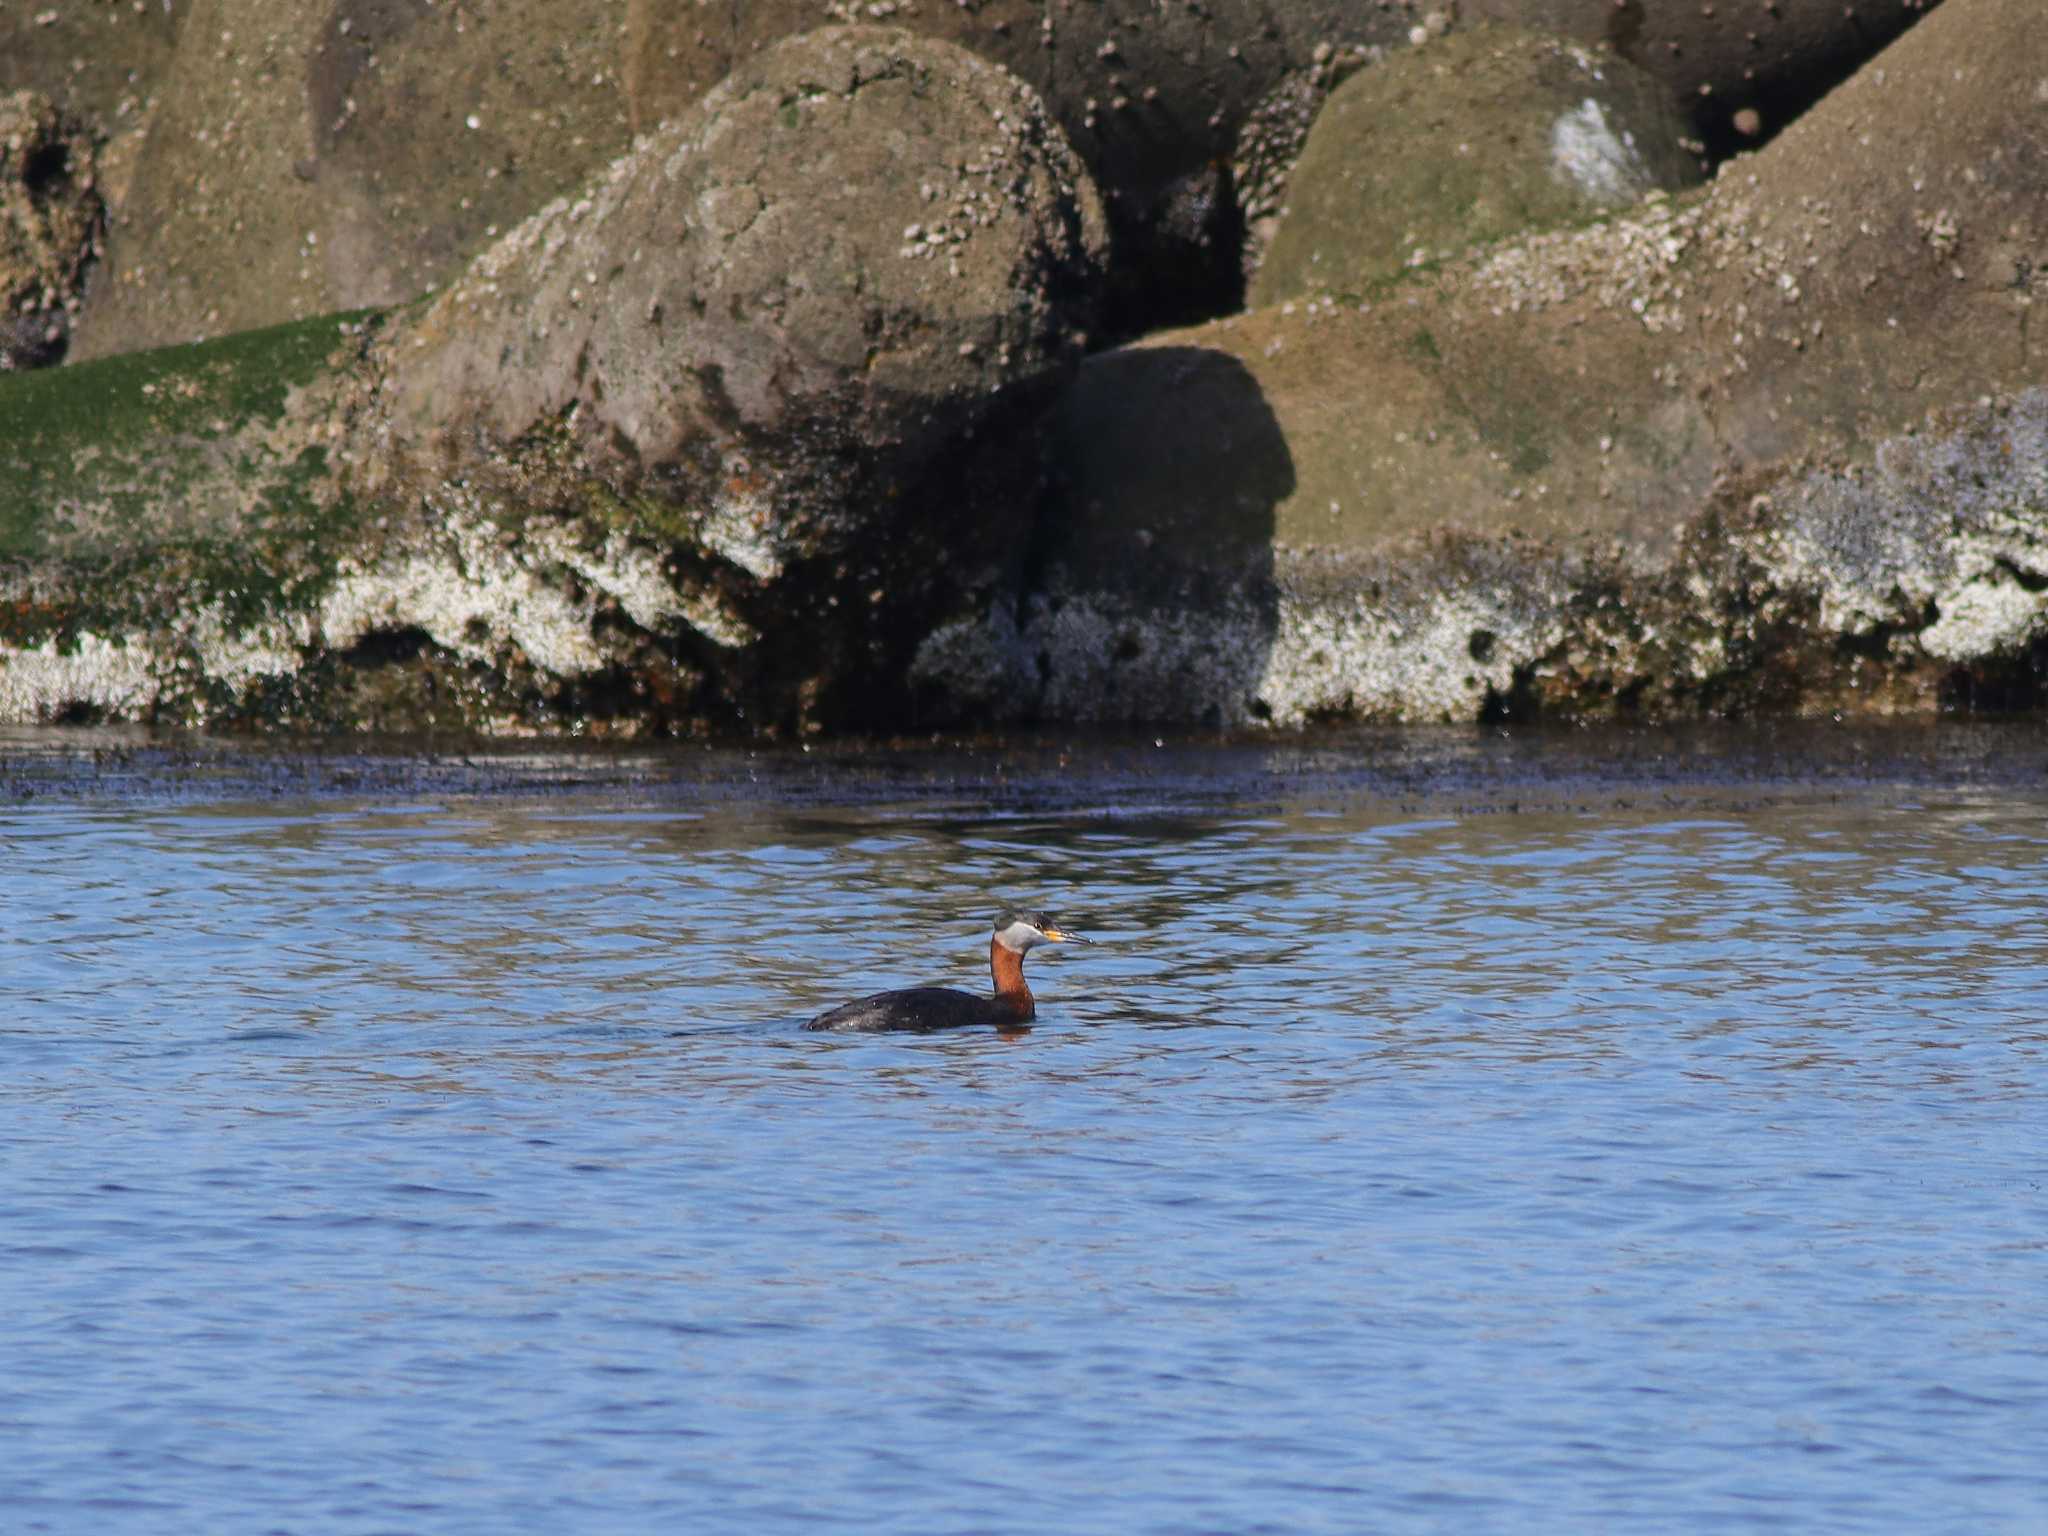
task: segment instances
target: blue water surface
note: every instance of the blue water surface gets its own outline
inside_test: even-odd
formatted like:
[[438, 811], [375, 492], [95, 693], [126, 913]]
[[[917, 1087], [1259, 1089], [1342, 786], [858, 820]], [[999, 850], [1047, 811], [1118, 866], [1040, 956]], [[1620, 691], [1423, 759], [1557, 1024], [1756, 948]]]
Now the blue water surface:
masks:
[[[10, 1532], [610, 1532], [2037, 1531], [2048, 1528], [2048, 789], [1915, 775], [1839, 788], [1460, 791], [1269, 776], [1205, 786], [1197, 752], [1166, 782], [1068, 772], [1057, 790], [825, 796], [697, 787], [170, 796], [81, 789], [0, 804], [0, 1507]], [[1002, 900], [1041, 902], [1100, 943], [1031, 957], [1041, 1016], [1030, 1033], [847, 1038], [802, 1032], [813, 1011], [884, 984], [986, 985], [987, 921]]]

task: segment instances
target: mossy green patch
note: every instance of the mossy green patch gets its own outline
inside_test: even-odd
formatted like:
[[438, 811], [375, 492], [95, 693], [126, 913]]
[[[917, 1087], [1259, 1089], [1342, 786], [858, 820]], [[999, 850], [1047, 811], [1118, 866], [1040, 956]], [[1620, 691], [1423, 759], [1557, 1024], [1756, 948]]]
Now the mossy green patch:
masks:
[[[87, 540], [149, 543], [212, 522], [204, 509], [247, 497], [256, 505], [302, 504], [308, 479], [325, 465], [264, 438], [283, 419], [292, 391], [339, 373], [375, 321], [371, 312], [354, 312], [63, 368], [0, 378], [0, 558], [35, 558]], [[274, 474], [282, 484], [272, 491], [262, 483]]]
[[18, 649], [52, 644], [65, 655], [85, 637], [147, 637], [166, 684], [154, 708], [211, 715], [230, 710], [234, 686], [213, 675], [204, 652], [211, 636], [281, 636], [331, 588], [338, 559], [361, 552], [357, 505], [340, 487], [324, 443], [335, 407], [376, 321], [360, 311], [0, 381], [0, 644]]

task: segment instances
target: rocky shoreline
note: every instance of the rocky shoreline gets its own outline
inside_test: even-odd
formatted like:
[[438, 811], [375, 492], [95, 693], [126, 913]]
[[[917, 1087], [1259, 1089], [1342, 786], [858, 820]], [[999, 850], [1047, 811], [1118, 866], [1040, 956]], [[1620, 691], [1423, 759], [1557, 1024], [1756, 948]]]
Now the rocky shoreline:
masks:
[[[2024, 0], [1948, 0], [1910, 30], [1783, 0], [1768, 26], [1659, 34], [1634, 3], [1234, 7], [1169, 20], [1104, 4], [907, 5], [853, 27], [799, 4], [748, 7], [731, 29], [681, 26], [697, 8], [626, 5], [610, 62], [570, 81], [531, 30], [562, 22], [542, 0], [479, 15], [355, 21], [340, 7], [210, 0], [133, 36], [157, 93], [125, 143], [119, 96], [18, 53], [15, 162], [40, 168], [7, 213], [40, 274], [10, 302], [65, 363], [0, 375], [0, 721], [121, 720], [313, 730], [793, 734], [1042, 721], [1249, 724], [2038, 708], [2048, 659], [2048, 381], [2028, 327], [2048, 234], [2048, 50]], [[464, 158], [493, 121], [477, 59], [528, 89], [532, 161]], [[297, 190], [262, 203], [261, 101], [312, 129]], [[217, 203], [178, 158], [203, 129], [244, 184]], [[104, 180], [104, 213], [58, 213]], [[419, 156], [367, 154], [375, 132]]]

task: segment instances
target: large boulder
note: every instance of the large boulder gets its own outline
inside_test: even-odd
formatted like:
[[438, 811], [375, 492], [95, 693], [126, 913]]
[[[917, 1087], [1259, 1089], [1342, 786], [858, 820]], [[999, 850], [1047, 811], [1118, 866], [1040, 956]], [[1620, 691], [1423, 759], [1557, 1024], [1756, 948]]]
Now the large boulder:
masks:
[[[1096, 0], [1052, 6], [1037, 0], [987, 0], [973, 5], [890, 5], [880, 8], [894, 24], [959, 44], [998, 62], [1036, 88], [1104, 191], [1117, 255], [1107, 324], [1124, 336], [1236, 308], [1241, 298], [1240, 233], [1228, 166], [1239, 126], [1256, 104], [1293, 70], [1309, 68], [1314, 49], [1324, 38], [1359, 47], [1400, 42], [1407, 23], [1385, 7], [1307, 0], [1276, 7], [1264, 0], [1223, 0], [1199, 6]], [[683, 109], [731, 68], [782, 38], [819, 24], [816, 0], [751, 0], [747, 5], [707, 7], [662, 0], [629, 0], [625, 78], [634, 121], [643, 127]], [[847, 18], [870, 7], [835, 5], [821, 8]]]
[[1918, 4], [1846, 7], [1837, 0], [1780, 0], [1770, 5], [1667, 5], [1635, 0], [1404, 0], [1397, 5], [1325, 0], [1215, 0], [1199, 5], [1161, 5], [1152, 0], [977, 0], [971, 4], [818, 5], [815, 0], [753, 0], [732, 7], [673, 0], [628, 0], [623, 78], [634, 123], [641, 130], [683, 109], [749, 54], [831, 17], [886, 15], [891, 23], [954, 41], [996, 60], [1037, 88], [1104, 190], [1117, 247], [1110, 327], [1124, 336], [1227, 311], [1238, 304], [1246, 227], [1280, 199], [1285, 174], [1318, 103], [1353, 69], [1457, 21], [1516, 25], [1606, 47], [1664, 84], [1710, 138], [1740, 141], [1728, 124], [1745, 107], [1774, 128], [1918, 17]]
[[179, 45], [158, 85], [158, 104], [79, 326], [75, 354], [84, 358], [208, 337], [340, 309], [400, 302], [452, 277], [480, 247], [558, 194], [575, 187], [626, 147], [629, 135], [615, 77], [618, 32], [565, 0], [498, 0], [486, 7], [393, 0], [185, 0]]
[[465, 453], [471, 441], [512, 442], [544, 422], [568, 419], [584, 454], [622, 485], [669, 484], [715, 441], [762, 460], [751, 473], [772, 476], [778, 448], [824, 433], [852, 450], [911, 463], [961, 427], [992, 393], [1078, 361], [1102, 250], [1101, 210], [1089, 181], [1029, 87], [962, 50], [884, 28], [829, 28], [753, 57], [688, 115], [642, 142], [585, 195], [558, 200], [494, 247], [389, 343], [391, 429], [398, 443]]
[[[1043, 584], [974, 625], [942, 627], [918, 662], [935, 707], [982, 708], [966, 678], [1007, 674], [1015, 697], [1067, 716], [1466, 718], [1496, 708], [1926, 705], [1962, 673], [2024, 661], [2048, 622], [2043, 362], [2027, 328], [2048, 241], [2048, 57], [2030, 0], [1971, 0], [1940, 10], [1757, 155], [1733, 162], [1702, 195], [1470, 255], [1357, 304], [1318, 300], [1256, 312], [1092, 359], [1053, 420], [1049, 453], [1065, 484], [1043, 538]], [[1958, 484], [1974, 486], [1969, 525], [1945, 523]], [[1922, 464], [1956, 467], [1906, 471], [1915, 432], [1934, 438]], [[1191, 482], [1217, 485], [1205, 509], [1189, 505]], [[1227, 542], [1201, 525], [1234, 518]]]
[[102, 207], [95, 183], [92, 142], [77, 124], [67, 121], [47, 98], [26, 90], [0, 96], [0, 371], [46, 364], [61, 359], [99, 229]]
[[1348, 71], [1450, 17], [1518, 22], [1612, 48], [1666, 82], [1722, 140], [1738, 109], [1772, 127], [1915, 16], [1913, 7], [1793, 0], [1753, 8], [1644, 5], [1640, 0], [1506, 0], [1360, 5], [1344, 0], [1215, 0], [1203, 6], [1158, 6], [1150, 0], [979, 0], [974, 4], [819, 5], [815, 0], [614, 0], [597, 10], [557, 0], [458, 5], [415, 0], [180, 0], [175, 6], [107, 4], [9, 8], [0, 14], [0, 88], [37, 88], [99, 133], [126, 141], [104, 163], [116, 218], [73, 349], [78, 358], [220, 334], [340, 307], [398, 302], [451, 278], [484, 244], [624, 151], [630, 135], [683, 112], [750, 54], [828, 21], [883, 18], [988, 56], [1036, 87], [1105, 190], [1117, 247], [1109, 325], [1123, 335], [1228, 311], [1240, 302], [1243, 224], [1274, 203], [1313, 106]]
[[1698, 180], [1697, 159], [1681, 143], [1686, 127], [1663, 84], [1633, 65], [1565, 41], [1508, 28], [1481, 28], [1414, 49], [1354, 76], [1323, 107], [1291, 177], [1288, 204], [1249, 293], [1254, 307], [1317, 293], [1363, 295], [1407, 266], [1458, 254], [1468, 247], [1629, 207], [1654, 190], [1678, 191]]

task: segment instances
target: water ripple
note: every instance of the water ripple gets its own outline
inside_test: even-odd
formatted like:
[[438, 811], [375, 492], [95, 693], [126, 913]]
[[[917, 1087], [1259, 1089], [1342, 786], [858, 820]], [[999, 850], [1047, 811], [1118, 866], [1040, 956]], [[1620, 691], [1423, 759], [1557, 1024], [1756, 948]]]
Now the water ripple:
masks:
[[[1419, 813], [1389, 801], [1101, 804], [1070, 783], [1056, 806], [665, 804], [628, 795], [45, 805], [0, 816], [7, 1159], [0, 1177], [1, 1492], [21, 1529], [477, 1532], [851, 1526], [884, 1532], [1886, 1528], [2032, 1529], [2046, 1518], [2048, 1179], [2036, 1112], [2048, 1087], [2047, 802], [2025, 793], [1870, 792], [1733, 810], [1683, 804]], [[795, 1024], [869, 986], [985, 978], [986, 917], [1003, 900], [1043, 901], [1101, 943], [1033, 957], [1041, 1023], [1024, 1036], [816, 1037]]]

